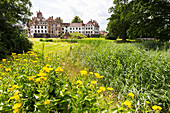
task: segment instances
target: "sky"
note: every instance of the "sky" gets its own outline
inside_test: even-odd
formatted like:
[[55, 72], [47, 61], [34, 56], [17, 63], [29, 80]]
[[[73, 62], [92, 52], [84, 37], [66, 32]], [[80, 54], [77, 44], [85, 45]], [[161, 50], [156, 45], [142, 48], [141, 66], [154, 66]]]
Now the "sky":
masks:
[[60, 17], [64, 20], [62, 21], [65, 23], [70, 23], [73, 19], [75, 16], [79, 16], [83, 21], [85, 24], [92, 19], [92, 20], [96, 20], [99, 24], [100, 28], [100, 30], [106, 30], [108, 22], [107, 18], [109, 18], [111, 14], [108, 13], [108, 9], [113, 6], [113, 0], [31, 0], [32, 4], [32, 6], [31, 11], [33, 12], [33, 16], [36, 16], [36, 12], [40, 10], [42, 12], [43, 16], [43, 17], [47, 19], [48, 17], [53, 16], [53, 18]]

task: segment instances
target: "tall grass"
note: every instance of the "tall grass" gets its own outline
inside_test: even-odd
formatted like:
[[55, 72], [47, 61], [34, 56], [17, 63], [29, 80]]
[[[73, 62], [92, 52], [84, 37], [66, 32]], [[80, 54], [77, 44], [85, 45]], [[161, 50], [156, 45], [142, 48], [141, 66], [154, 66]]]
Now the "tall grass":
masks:
[[165, 49], [162, 51], [155, 51], [145, 48], [147, 44], [145, 43], [140, 45], [135, 43], [131, 44], [117, 44], [113, 42], [109, 41], [105, 41], [97, 40], [93, 41], [89, 40], [83, 43], [89, 44], [89, 46], [81, 46], [77, 49], [71, 49], [69, 54], [72, 58], [72, 62], [79, 63], [83, 64], [83, 67], [88, 67], [89, 71], [100, 73], [100, 75], [104, 76], [104, 78], [99, 81], [105, 84], [105, 86], [112, 86], [117, 92], [118, 100], [122, 100], [122, 98], [127, 96], [128, 93], [132, 92], [136, 95], [133, 102], [135, 111], [138, 112], [142, 112], [147, 111], [147, 107], [146, 101], [150, 101], [150, 105], [158, 105], [162, 107], [162, 112], [168, 112], [170, 105], [170, 67], [170, 58], [165, 55], [167, 49], [168, 52], [168, 44], [166, 44], [160, 48], [160, 44], [158, 43], [156, 48], [159, 50]]

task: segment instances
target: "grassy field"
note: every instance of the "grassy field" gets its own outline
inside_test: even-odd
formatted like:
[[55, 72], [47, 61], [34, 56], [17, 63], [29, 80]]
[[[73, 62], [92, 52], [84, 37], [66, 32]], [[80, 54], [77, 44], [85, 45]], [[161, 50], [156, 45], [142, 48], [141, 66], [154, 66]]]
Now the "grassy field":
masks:
[[64, 112], [114, 112], [112, 111], [121, 112], [150, 112], [158, 113], [160, 112], [165, 113], [169, 112], [170, 104], [170, 82], [169, 84], [170, 78], [170, 44], [166, 42], [149, 41], [138, 43], [118, 43], [109, 40], [92, 38], [79, 40], [66, 40], [54, 39], [54, 42], [40, 42], [38, 38], [34, 39], [29, 39], [34, 43], [33, 50], [42, 53], [43, 43], [44, 43], [44, 52], [45, 56], [39, 55], [33, 52], [28, 52], [27, 54], [19, 55], [12, 55], [12, 61], [9, 61], [3, 58], [3, 62], [0, 66], [0, 79], [1, 77], [0, 96], [1, 94], [0, 102], [2, 102], [0, 111], [10, 112], [15, 111], [40, 112], [44, 111]]
[[[42, 42], [38, 41], [41, 39], [39, 38], [29, 38], [29, 40], [33, 42], [34, 46], [33, 47], [33, 51], [35, 51], [41, 53], [42, 53], [43, 47], [43, 43], [44, 45], [44, 55], [46, 55], [50, 52], [53, 52], [59, 54], [57, 55], [62, 55], [62, 56], [66, 54], [70, 48], [70, 47], [74, 47], [73, 48], [77, 46], [78, 44], [73, 43], [73, 44], [65, 42], [56, 42], [58, 43], [52, 42]], [[57, 39], [51, 38], [56, 41], [59, 39]]]

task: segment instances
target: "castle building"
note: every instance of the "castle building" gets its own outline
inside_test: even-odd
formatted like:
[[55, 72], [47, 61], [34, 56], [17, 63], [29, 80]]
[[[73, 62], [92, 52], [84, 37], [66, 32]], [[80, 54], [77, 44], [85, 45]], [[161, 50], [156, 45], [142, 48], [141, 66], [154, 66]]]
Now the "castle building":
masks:
[[27, 30], [28, 28], [28, 37], [34, 37], [38, 38], [39, 37], [56, 37], [60, 36], [64, 33], [71, 33], [78, 32], [86, 35], [87, 36], [92, 37], [90, 36], [95, 36], [99, 34], [99, 26], [96, 20], [90, 20], [87, 24], [81, 23], [63, 23], [60, 17], [54, 19], [53, 16], [52, 16], [47, 19], [45, 19], [40, 11], [38, 12], [37, 13], [37, 17], [33, 17], [30, 21]]

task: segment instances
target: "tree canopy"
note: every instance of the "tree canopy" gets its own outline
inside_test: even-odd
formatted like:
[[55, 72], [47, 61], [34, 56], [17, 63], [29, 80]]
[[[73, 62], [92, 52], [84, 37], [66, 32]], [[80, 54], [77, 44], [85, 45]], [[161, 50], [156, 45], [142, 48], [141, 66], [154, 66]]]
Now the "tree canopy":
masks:
[[156, 38], [164, 41], [169, 40], [170, 36], [170, 21], [169, 23], [170, 17], [170, 1], [168, 0], [130, 0], [132, 1], [126, 0], [114, 0], [113, 3], [115, 6], [110, 8], [109, 11], [112, 14], [110, 18], [108, 18], [109, 21], [107, 29], [108, 30], [110, 35], [117, 38], [118, 37], [125, 39], [129, 38], [131, 39], [140, 37], [147, 38]]
[[[27, 40], [23, 34], [23, 29], [24, 28], [20, 27], [26, 25], [29, 19], [29, 15], [30, 16], [33, 14], [30, 12], [31, 4], [30, 0], [2, 0], [4, 1], [0, 1], [0, 58], [2, 58], [11, 53], [12, 52], [17, 52], [28, 51], [31, 47], [32, 49], [32, 44], [28, 39]], [[19, 28], [18, 26], [19, 24]]]
[[72, 23], [83, 23], [83, 19], [82, 21], [79, 16], [75, 16], [73, 20], [72, 19]]

